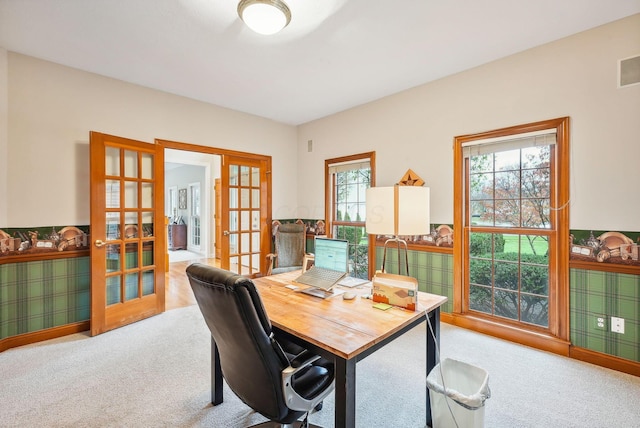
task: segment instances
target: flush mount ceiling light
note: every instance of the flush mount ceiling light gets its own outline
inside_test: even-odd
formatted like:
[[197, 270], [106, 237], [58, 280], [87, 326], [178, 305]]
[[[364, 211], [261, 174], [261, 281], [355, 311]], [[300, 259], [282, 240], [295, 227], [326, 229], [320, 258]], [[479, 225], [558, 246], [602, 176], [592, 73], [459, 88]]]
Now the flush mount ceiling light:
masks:
[[249, 28], [258, 33], [265, 35], [270, 35], [278, 32], [288, 25], [291, 19], [291, 12], [287, 5], [281, 0], [241, 0], [238, 5], [237, 11], [239, 16]]

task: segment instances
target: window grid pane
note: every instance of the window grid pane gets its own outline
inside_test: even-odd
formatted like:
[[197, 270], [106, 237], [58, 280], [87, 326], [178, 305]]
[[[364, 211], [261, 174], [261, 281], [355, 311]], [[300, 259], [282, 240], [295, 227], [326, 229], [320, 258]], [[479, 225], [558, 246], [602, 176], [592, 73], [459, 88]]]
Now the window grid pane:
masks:
[[371, 179], [371, 169], [368, 162], [354, 165], [353, 169], [343, 168], [329, 173], [332, 184], [332, 219], [331, 236], [337, 239], [346, 239], [349, 243], [349, 269], [351, 276], [368, 279], [368, 249], [369, 241], [363, 224], [366, 219], [366, 189], [370, 187]]
[[[544, 327], [548, 327], [549, 279], [548, 236], [525, 234], [518, 229], [551, 229], [551, 190], [550, 146], [518, 149], [469, 157], [468, 191], [469, 217], [467, 224], [470, 228], [468, 255], [469, 259], [469, 309], [492, 315]], [[512, 229], [514, 233], [481, 233], [473, 231], [473, 227]]]

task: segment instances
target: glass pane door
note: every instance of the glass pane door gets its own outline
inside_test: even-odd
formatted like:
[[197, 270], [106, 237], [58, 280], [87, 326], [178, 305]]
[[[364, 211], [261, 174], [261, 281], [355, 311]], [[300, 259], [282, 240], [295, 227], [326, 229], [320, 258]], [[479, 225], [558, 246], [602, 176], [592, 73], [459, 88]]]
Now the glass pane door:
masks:
[[106, 209], [107, 225], [112, 232], [107, 235], [105, 257], [105, 262], [111, 267], [106, 274], [106, 306], [128, 302], [156, 292], [156, 285], [154, 277], [155, 268], [153, 263], [155, 242], [154, 201], [154, 155], [112, 146], [107, 143], [106, 166], [110, 168], [104, 182], [111, 184], [104, 200], [111, 205]]
[[163, 166], [162, 153], [157, 154], [155, 145], [95, 133], [91, 133], [91, 234], [94, 241], [91, 252], [92, 264], [92, 313], [91, 326], [92, 334], [97, 334], [149, 316], [164, 310], [164, 256], [162, 194], [162, 176], [158, 165]]
[[222, 197], [223, 215], [222, 219], [223, 235], [223, 253], [222, 264], [223, 268], [244, 275], [250, 276], [258, 274], [264, 266], [262, 254], [266, 255], [267, 251], [262, 251], [265, 242], [263, 234], [267, 233], [266, 220], [266, 174], [262, 165], [265, 162], [257, 160], [226, 157], [227, 161], [223, 163], [222, 179], [227, 188], [223, 190]]

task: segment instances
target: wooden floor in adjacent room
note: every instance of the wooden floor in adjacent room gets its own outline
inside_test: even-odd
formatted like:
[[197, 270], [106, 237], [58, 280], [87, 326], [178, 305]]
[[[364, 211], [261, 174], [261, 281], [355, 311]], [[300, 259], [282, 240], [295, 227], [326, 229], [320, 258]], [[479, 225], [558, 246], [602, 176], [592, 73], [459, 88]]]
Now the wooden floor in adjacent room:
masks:
[[165, 294], [166, 310], [175, 309], [190, 306], [196, 304], [195, 298], [192, 291], [185, 272], [187, 266], [195, 262], [207, 264], [217, 267], [220, 267], [219, 259], [211, 258], [203, 258], [194, 260], [169, 263], [169, 271], [165, 275]]

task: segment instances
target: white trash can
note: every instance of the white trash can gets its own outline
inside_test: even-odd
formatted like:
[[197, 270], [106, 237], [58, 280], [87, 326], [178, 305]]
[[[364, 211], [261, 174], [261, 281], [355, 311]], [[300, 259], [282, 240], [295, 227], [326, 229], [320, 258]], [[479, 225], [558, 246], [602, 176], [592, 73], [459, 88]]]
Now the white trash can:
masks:
[[484, 410], [485, 400], [490, 397], [490, 391], [488, 383], [488, 372], [483, 369], [457, 360], [446, 358], [434, 367], [427, 377], [433, 424], [433, 428], [484, 428]]

